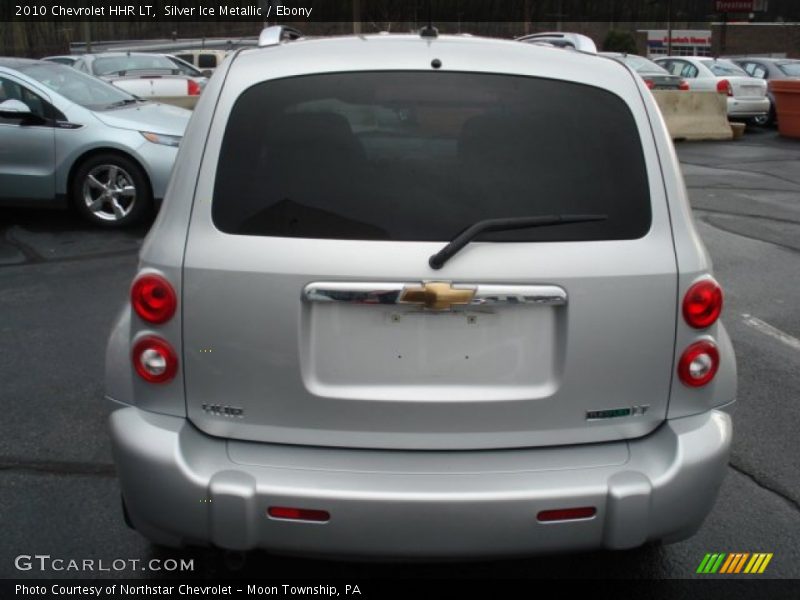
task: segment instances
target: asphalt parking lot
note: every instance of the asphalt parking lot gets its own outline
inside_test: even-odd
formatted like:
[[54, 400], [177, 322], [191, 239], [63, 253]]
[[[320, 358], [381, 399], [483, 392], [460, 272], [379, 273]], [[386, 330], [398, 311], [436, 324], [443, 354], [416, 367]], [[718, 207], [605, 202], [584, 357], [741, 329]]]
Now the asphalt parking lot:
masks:
[[[0, 407], [0, 524], [4, 534], [0, 543], [0, 578], [86, 576], [73, 572], [19, 572], [13, 561], [19, 554], [45, 554], [64, 558], [115, 559], [184, 558], [196, 560], [193, 576], [235, 575], [366, 579], [375, 576], [412, 577], [588, 577], [691, 578], [706, 552], [769, 552], [775, 554], [764, 577], [799, 578], [800, 572], [800, 384], [800, 143], [782, 139], [773, 130], [755, 130], [736, 142], [679, 144], [678, 149], [700, 232], [714, 260], [716, 274], [726, 291], [725, 321], [737, 351], [739, 372], [739, 400], [735, 418], [735, 438], [729, 469], [715, 508], [699, 533], [690, 540], [667, 546], [651, 546], [627, 552], [600, 552], [492, 562], [421, 564], [352, 563], [268, 556], [262, 552], [235, 558], [199, 551], [165, 551], [154, 548], [124, 525], [106, 428], [107, 408], [102, 400], [104, 349], [110, 325], [126, 295], [146, 226], [132, 231], [97, 231], [66, 212], [0, 209]], [[93, 574], [102, 577], [157, 577], [159, 573], [128, 570]]]

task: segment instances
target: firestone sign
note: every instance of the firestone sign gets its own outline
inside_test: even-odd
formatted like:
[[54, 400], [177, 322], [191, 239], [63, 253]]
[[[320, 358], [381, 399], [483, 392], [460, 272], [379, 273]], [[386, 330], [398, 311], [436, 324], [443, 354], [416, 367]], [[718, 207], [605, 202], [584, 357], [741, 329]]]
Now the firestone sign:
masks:
[[766, 10], [766, 0], [716, 0], [716, 12], [753, 12]]

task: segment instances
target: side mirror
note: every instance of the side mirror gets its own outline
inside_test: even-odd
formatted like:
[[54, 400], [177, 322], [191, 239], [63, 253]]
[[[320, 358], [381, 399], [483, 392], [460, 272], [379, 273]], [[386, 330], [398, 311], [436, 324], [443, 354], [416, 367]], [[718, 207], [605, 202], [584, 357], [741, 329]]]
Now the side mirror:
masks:
[[213, 75], [213, 71], [209, 69], [205, 69], [201, 71], [201, 72], [203, 76], [209, 78]]
[[9, 118], [20, 117], [27, 117], [32, 115], [32, 111], [27, 105], [20, 101], [15, 99], [10, 99], [0, 103], [0, 116]]

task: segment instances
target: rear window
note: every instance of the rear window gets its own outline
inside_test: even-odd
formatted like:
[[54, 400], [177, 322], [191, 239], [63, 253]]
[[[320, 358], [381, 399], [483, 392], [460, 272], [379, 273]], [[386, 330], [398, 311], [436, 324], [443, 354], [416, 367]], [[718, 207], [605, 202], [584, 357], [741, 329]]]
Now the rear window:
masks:
[[800, 77], [800, 61], [795, 62], [787, 63], [778, 63], [778, 68], [786, 75], [790, 77]]
[[643, 73], [649, 73], [668, 74], [667, 70], [657, 64], [645, 58], [635, 55], [624, 55], [619, 59], [638, 72]]
[[650, 228], [651, 215], [648, 180], [639, 134], [630, 110], [620, 97], [595, 87], [547, 79], [489, 74], [426, 72], [362, 72], [305, 76], [263, 82], [248, 89], [238, 98], [230, 114], [219, 157], [212, 206], [213, 222], [223, 233], [308, 238], [422, 241], [445, 241], [477, 221], [492, 218], [563, 214], [608, 214], [607, 221], [487, 234], [480, 239], [499, 241], [555, 241], [632, 239], [644, 236]]
[[171, 71], [176, 68], [168, 59], [163, 56], [157, 55], [123, 55], [119, 56], [97, 58], [92, 64], [92, 68], [95, 75], [108, 75], [123, 74], [132, 71]]
[[712, 71], [713, 74], [717, 76], [740, 76], [747, 77], [748, 75], [744, 70], [732, 62], [723, 60], [702, 60], [701, 62]]

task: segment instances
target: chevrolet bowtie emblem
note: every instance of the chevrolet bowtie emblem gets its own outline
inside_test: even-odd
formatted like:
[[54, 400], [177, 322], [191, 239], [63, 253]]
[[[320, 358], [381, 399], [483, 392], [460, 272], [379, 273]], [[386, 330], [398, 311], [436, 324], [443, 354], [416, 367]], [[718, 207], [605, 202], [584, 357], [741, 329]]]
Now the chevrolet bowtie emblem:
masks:
[[476, 292], [476, 288], [453, 288], [450, 283], [442, 282], [427, 282], [420, 286], [408, 286], [403, 289], [400, 298], [400, 303], [407, 304], [420, 304], [429, 309], [438, 310], [449, 310], [455, 305], [469, 305]]

